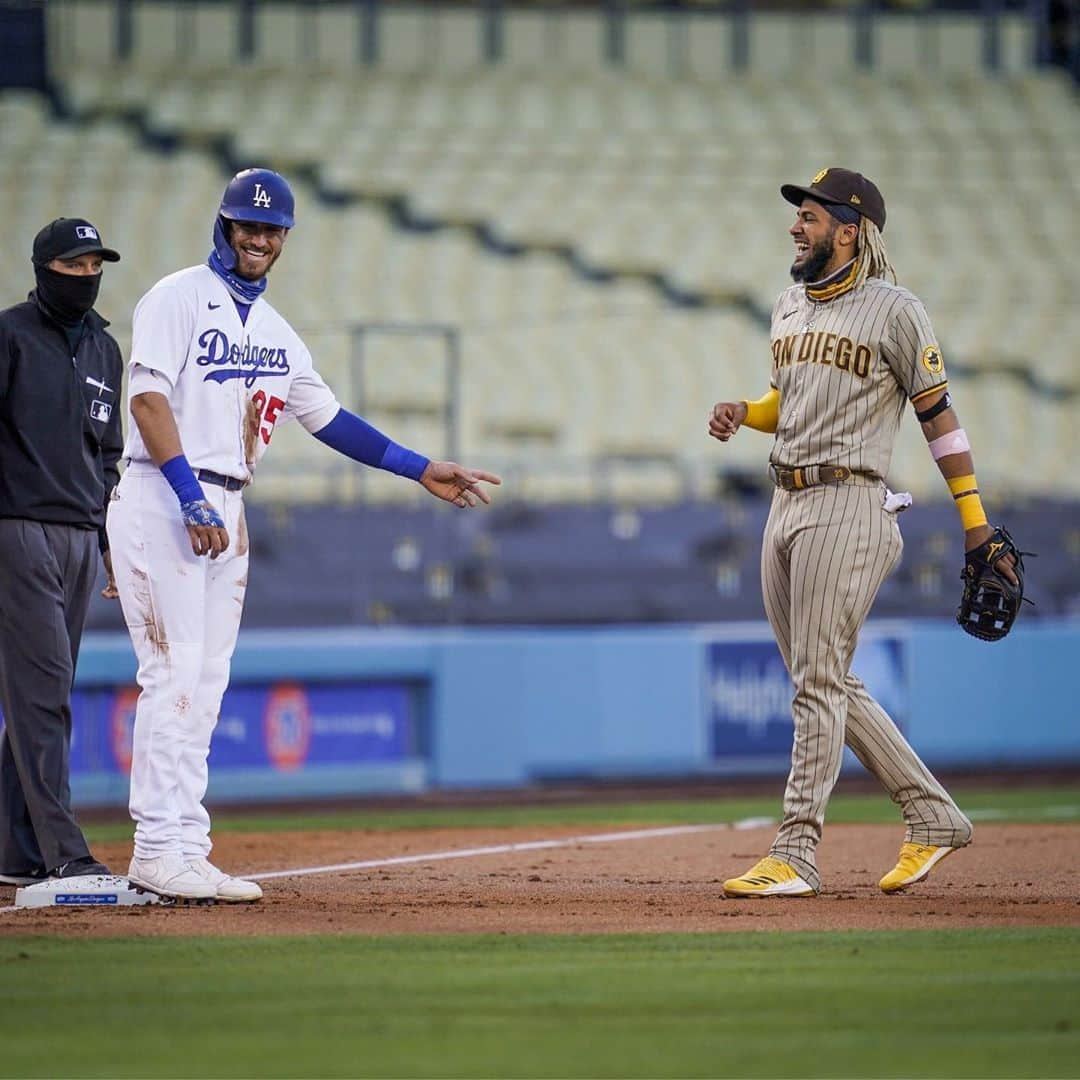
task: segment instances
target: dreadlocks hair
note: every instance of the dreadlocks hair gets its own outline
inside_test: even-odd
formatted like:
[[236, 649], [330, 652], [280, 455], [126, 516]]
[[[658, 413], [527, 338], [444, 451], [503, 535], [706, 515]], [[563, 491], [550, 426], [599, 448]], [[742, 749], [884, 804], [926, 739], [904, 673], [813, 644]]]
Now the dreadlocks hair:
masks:
[[887, 254], [882, 235], [876, 224], [864, 216], [860, 216], [858, 233], [855, 287], [861, 286], [869, 278], [891, 279], [892, 283], [896, 283], [896, 274]]

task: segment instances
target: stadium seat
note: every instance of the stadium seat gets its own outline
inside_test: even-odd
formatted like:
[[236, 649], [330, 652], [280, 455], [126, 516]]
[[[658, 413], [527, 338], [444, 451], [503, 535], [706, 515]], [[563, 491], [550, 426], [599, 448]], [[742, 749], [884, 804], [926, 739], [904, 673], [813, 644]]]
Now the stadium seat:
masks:
[[[447, 11], [438, 55], [425, 53], [404, 10], [393, 14], [381, 67], [354, 67], [343, 48], [306, 69], [293, 64], [300, 44], [286, 11], [267, 10], [258, 16], [267, 47], [244, 66], [184, 65], [167, 49], [106, 71], [92, 58], [104, 44], [91, 36], [76, 63], [57, 74], [64, 107], [79, 123], [58, 119], [43, 99], [20, 91], [0, 94], [0, 188], [6, 198], [8, 250], [28, 250], [33, 229], [60, 212], [91, 217], [125, 258], [109, 270], [101, 304], [124, 342], [135, 301], [157, 277], [206, 256], [213, 208], [227, 177], [215, 155], [223, 140], [233, 160], [266, 163], [295, 179], [299, 218], [269, 297], [298, 326], [345, 404], [373, 409], [392, 429], [441, 447], [450, 388], [434, 373], [448, 362], [443, 342], [429, 335], [430, 324], [456, 328], [461, 351], [459, 447], [473, 459], [517, 470], [536, 497], [597, 497], [603, 474], [623, 499], [647, 489], [666, 501], [710, 487], [723, 469], [760, 475], [769, 444], [753, 432], [721, 448], [704, 437], [705, 416], [714, 399], [761, 393], [768, 377], [767, 313], [787, 281], [789, 209], [775, 189], [837, 161], [852, 162], [880, 183], [890, 204], [886, 241], [900, 277], [927, 305], [963, 400], [963, 419], [978, 440], [979, 473], [1003, 489], [1078, 491], [1080, 481], [1060, 464], [1076, 457], [1075, 402], [1080, 385], [1080, 314], [1070, 302], [1080, 286], [1079, 112], [1063, 81], [1034, 71], [988, 81], [957, 70], [918, 80], [898, 65], [887, 78], [844, 72], [825, 87], [711, 66], [695, 78], [673, 77], [656, 45], [668, 31], [659, 23], [633, 40], [628, 70], [533, 64], [529, 58], [551, 29], [538, 13], [520, 12], [507, 22], [507, 64], [485, 67], [473, 53], [467, 14]], [[356, 495], [321, 453], [284, 433], [258, 485], [276, 499]], [[941, 488], [913, 421], [907, 419], [894, 464], [898, 482], [929, 495]], [[401, 323], [400, 340], [366, 351], [362, 388], [350, 326]], [[304, 39], [320, 48], [336, 33], [356, 30], [351, 14], [320, 11]], [[10, 259], [0, 270], [4, 294], [17, 299], [26, 285], [25, 267]], [[408, 486], [372, 478], [364, 497], [410, 499]], [[141, 140], [130, 116], [177, 149], [165, 155]], [[718, 306], [673, 307], [663, 290]], [[817, 119], [823, 106], [832, 119], [824, 145]], [[579, 27], [587, 38], [601, 23], [582, 14]], [[691, 69], [706, 62], [695, 43], [687, 54]], [[769, 39], [764, 22], [754, 30], [756, 49]], [[189, 17], [214, 25], [211, 5]], [[140, 3], [138, 19], [158, 18]]]

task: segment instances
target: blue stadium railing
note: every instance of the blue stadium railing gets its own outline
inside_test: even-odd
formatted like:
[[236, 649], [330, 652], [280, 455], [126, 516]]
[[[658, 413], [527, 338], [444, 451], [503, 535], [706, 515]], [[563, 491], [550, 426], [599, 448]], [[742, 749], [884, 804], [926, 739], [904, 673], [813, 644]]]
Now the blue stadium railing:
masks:
[[[254, 567], [245, 605], [245, 627], [315, 627], [371, 625], [554, 625], [684, 623], [765, 619], [760, 592], [759, 552], [769, 499], [761, 492], [653, 508], [631, 508], [610, 504], [546, 505], [505, 498], [485, 511], [463, 516], [443, 507], [248, 505]], [[884, 584], [874, 606], [875, 617], [951, 619], [959, 599], [962, 537], [952, 502], [920, 503], [902, 519], [905, 548], [901, 564]], [[988, 508], [993, 520], [1002, 522], [1040, 556], [1028, 562], [1027, 593], [1036, 606], [1024, 608], [1024, 620], [1033, 622], [1080, 615], [1080, 515], [1076, 504], [1043, 499]], [[94, 596], [89, 623], [91, 629], [123, 629], [119, 606]]]

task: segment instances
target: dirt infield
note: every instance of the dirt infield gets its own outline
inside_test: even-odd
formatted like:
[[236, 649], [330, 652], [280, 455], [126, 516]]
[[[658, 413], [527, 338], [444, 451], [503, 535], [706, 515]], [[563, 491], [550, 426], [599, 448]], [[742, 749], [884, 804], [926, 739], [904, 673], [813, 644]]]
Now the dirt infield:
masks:
[[[43, 934], [75, 937], [340, 933], [550, 933], [952, 928], [982, 926], [1080, 925], [1080, 827], [1071, 825], [982, 824], [973, 845], [940, 865], [928, 880], [897, 896], [884, 896], [875, 886], [880, 875], [892, 867], [901, 836], [894, 826], [834, 825], [827, 828], [818, 859], [825, 879], [825, 893], [813, 899], [723, 900], [720, 881], [745, 869], [766, 851], [773, 827], [706, 832], [413, 863], [337, 873], [267, 880], [260, 904], [195, 908], [55, 909], [0, 912], [0, 935]], [[213, 858], [232, 872], [265, 872], [621, 831], [576, 827], [223, 834]], [[101, 845], [99, 854], [118, 870], [127, 866], [129, 846]], [[0, 906], [12, 903], [15, 890], [0, 887]]]

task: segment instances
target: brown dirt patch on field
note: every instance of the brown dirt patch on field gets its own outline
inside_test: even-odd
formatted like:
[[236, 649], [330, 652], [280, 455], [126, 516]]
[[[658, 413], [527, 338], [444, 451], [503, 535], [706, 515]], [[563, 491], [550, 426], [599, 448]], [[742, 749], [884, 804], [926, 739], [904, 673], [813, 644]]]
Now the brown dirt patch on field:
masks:
[[[400, 864], [321, 875], [277, 878], [263, 882], [265, 898], [257, 904], [193, 908], [25, 909], [0, 913], [0, 936], [42, 934], [74, 937], [342, 933], [511, 933], [673, 932], [919, 929], [988, 926], [1080, 925], [1080, 826], [982, 824], [972, 846], [946, 860], [924, 881], [902, 894], [887, 897], [877, 889], [878, 878], [894, 864], [902, 830], [891, 826], [838, 825], [828, 826], [818, 855], [825, 892], [812, 899], [726, 900], [720, 882], [743, 871], [767, 850], [774, 828], [733, 829]], [[539, 827], [221, 834], [212, 857], [219, 865], [239, 875], [622, 831], [580, 826], [572, 829]], [[119, 871], [126, 867], [130, 845], [101, 845], [97, 853]], [[0, 886], [0, 905], [12, 904], [15, 890]]]

